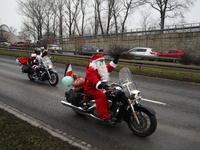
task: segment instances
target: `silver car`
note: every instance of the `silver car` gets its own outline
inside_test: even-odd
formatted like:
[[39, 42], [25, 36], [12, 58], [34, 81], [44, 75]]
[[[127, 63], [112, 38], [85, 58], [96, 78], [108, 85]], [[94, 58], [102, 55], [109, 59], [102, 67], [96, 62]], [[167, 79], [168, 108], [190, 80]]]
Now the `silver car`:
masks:
[[129, 54], [137, 56], [156, 56], [157, 52], [152, 48], [142, 47], [135, 47], [137, 48], [130, 49], [128, 52]]
[[[48, 46], [47, 44], [47, 49], [52, 52], [55, 52], [62, 53], [62, 47], [58, 46], [60, 45], [54, 44], [49, 44]], [[41, 47], [41, 49], [44, 49], [44, 47]]]

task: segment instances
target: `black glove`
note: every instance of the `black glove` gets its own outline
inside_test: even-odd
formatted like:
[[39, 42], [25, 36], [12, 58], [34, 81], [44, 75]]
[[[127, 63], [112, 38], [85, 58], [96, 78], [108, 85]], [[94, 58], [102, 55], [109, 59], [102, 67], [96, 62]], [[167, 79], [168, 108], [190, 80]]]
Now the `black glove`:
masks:
[[109, 86], [107, 84], [101, 83], [98, 87], [98, 89], [105, 89], [106, 91], [109, 90]]
[[119, 60], [120, 56], [119, 54], [115, 54], [114, 57], [113, 63], [114, 62], [116, 65], [118, 62], [118, 58]]

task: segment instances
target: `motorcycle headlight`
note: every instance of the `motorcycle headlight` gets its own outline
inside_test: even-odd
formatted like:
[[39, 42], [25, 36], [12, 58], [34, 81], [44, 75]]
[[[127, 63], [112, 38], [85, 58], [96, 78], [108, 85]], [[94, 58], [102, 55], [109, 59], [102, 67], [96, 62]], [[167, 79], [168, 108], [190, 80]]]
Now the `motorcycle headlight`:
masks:
[[132, 90], [131, 93], [133, 99], [136, 99], [138, 96], [140, 92], [141, 91], [136, 90]]

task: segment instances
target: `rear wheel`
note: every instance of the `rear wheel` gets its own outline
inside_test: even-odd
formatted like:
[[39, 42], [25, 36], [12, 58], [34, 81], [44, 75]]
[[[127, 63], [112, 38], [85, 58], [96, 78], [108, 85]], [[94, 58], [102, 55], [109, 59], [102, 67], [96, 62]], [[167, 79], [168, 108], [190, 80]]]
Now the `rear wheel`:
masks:
[[129, 128], [134, 134], [138, 136], [145, 137], [151, 135], [156, 130], [157, 124], [156, 116], [149, 113], [145, 111], [141, 110], [137, 111], [136, 109], [136, 114], [138, 118], [139, 122], [139, 125], [133, 115], [128, 116], [130, 117], [128, 122], [127, 123]]
[[58, 74], [56, 73], [50, 73], [51, 79], [48, 79], [48, 82], [51, 83], [49, 84], [53, 86], [57, 85], [57, 84], [59, 80]]

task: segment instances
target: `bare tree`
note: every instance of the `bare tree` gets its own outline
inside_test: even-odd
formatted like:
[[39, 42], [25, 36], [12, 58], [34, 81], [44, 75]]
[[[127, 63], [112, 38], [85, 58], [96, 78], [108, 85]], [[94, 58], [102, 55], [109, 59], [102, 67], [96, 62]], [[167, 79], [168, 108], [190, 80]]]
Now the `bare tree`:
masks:
[[152, 14], [148, 11], [149, 12], [143, 11], [141, 11], [141, 17], [140, 24], [142, 27], [143, 28], [146, 30], [147, 28], [151, 26], [154, 21], [152, 17]]
[[54, 37], [56, 37], [58, 28], [57, 24], [59, 24], [58, 18], [59, 18], [57, 14], [58, 6], [56, 2], [58, 2], [56, 0], [52, 0], [53, 5], [54, 4], [51, 9], [52, 9], [53, 14], [52, 17], [51, 22], [52, 20], [52, 29], [53, 31], [52, 32]]
[[113, 16], [115, 29], [115, 33], [118, 33], [119, 28], [118, 23], [118, 19], [120, 18], [120, 14], [122, 11], [121, 3], [122, 5], [121, 0], [115, 0], [115, 3], [113, 7]]
[[77, 25], [76, 23], [79, 12], [80, 12], [79, 9], [80, 0], [68, 1], [69, 0], [65, 1], [65, 4], [66, 8], [65, 13], [67, 16], [65, 20], [65, 22], [68, 28], [69, 34], [69, 36], [72, 36], [72, 33], [74, 36], [75, 32], [75, 27], [76, 29]]
[[11, 33], [16, 34], [17, 33], [17, 29], [14, 27], [9, 27]]
[[51, 33], [52, 25], [52, 20], [54, 13], [53, 9], [55, 1], [56, 0], [48, 0], [48, 3], [46, 3], [46, 7], [44, 9], [45, 16], [43, 17], [45, 17], [44, 20], [44, 28], [46, 31], [45, 30], [46, 34], [44, 34], [48, 37], [52, 36], [52, 31]]
[[107, 0], [108, 4], [107, 5], [108, 9], [107, 14], [107, 27], [106, 32], [108, 35], [110, 28], [110, 23], [113, 16], [113, 12], [115, 1], [116, 0]]
[[188, 11], [191, 6], [195, 4], [193, 3], [197, 0], [145, 0], [153, 9], [157, 10], [160, 14], [160, 24], [161, 34], [164, 28], [165, 23], [165, 19], [168, 17], [172, 17], [176, 18], [178, 16], [183, 16], [183, 14], [181, 13]]
[[63, 22], [64, 17], [63, 19], [64, 13], [64, 6], [65, 0], [56, 0], [54, 6], [55, 7], [54, 12], [55, 14], [58, 18], [59, 32], [59, 38], [62, 39], [63, 35], [63, 24], [64, 20]]
[[125, 24], [129, 15], [131, 12], [131, 11], [135, 11], [133, 10], [144, 4], [144, 1], [142, 0], [123, 0], [124, 13], [123, 18], [121, 25], [121, 32], [123, 33], [125, 30]]
[[102, 4], [104, 1], [105, 0], [95, 0], [95, 9], [97, 16], [97, 24], [95, 25], [99, 25], [101, 30], [101, 33], [104, 34], [104, 30], [101, 16], [101, 10], [102, 12], [101, 8]]
[[84, 32], [85, 18], [86, 14], [86, 10], [87, 0], [85, 1], [86, 0], [81, 0], [81, 11], [82, 17], [81, 30], [81, 34], [83, 37]]
[[[34, 33], [34, 27], [36, 27], [36, 31], [38, 36], [38, 39], [42, 38], [42, 34], [44, 19], [44, 12], [45, 4], [46, 6], [45, 0], [29, 0], [25, 1], [21, 0], [18, 0], [18, 12], [22, 15], [26, 17], [26, 21], [24, 21], [25, 26], [29, 26], [28, 29], [30, 29], [35, 37]], [[29, 22], [31, 23], [28, 23]]]

